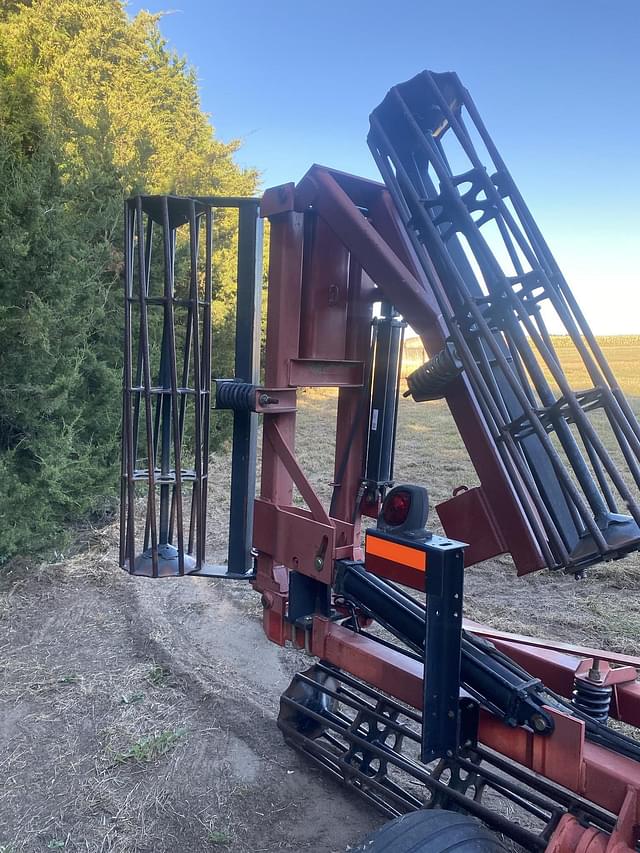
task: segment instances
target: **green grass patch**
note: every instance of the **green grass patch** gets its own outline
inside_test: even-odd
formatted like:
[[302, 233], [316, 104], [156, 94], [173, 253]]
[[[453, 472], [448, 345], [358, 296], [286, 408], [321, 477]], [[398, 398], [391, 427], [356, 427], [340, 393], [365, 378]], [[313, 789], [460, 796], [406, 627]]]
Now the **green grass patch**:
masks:
[[207, 839], [208, 843], [214, 846], [226, 846], [230, 843], [232, 839], [229, 833], [223, 831], [217, 830], [208, 832]]
[[143, 737], [132, 744], [128, 750], [114, 754], [113, 759], [116, 764], [123, 764], [130, 761], [141, 763], [150, 763], [171, 751], [186, 734], [187, 729], [181, 728], [179, 729], [169, 730]]
[[171, 671], [166, 665], [155, 664], [149, 671], [147, 675], [147, 679], [154, 687], [163, 687], [168, 686], [171, 678]]

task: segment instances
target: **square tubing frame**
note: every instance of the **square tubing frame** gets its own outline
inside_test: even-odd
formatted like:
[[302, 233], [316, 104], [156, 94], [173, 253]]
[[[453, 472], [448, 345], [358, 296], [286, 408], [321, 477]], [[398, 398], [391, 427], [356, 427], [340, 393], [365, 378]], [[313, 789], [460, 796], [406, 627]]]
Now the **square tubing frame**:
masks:
[[[239, 206], [236, 328], [235, 349], [235, 378], [257, 386], [260, 381], [260, 349], [262, 270], [262, 225], [258, 199]], [[252, 573], [254, 561], [252, 553], [253, 529], [253, 510], [256, 482], [257, 413], [249, 411], [233, 411], [233, 427], [230, 516], [227, 574]]]

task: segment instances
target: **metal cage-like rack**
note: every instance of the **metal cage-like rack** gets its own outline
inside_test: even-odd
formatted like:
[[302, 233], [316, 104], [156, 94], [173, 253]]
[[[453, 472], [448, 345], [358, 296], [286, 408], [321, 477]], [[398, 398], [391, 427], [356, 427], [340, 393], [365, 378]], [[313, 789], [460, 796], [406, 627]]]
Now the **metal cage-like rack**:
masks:
[[[136, 196], [125, 203], [125, 243], [124, 298], [125, 304], [120, 541], [120, 566], [131, 574], [157, 578], [189, 574], [245, 576], [252, 570], [252, 503], [255, 490], [255, 459], [257, 415], [250, 411], [234, 411], [231, 497], [227, 567], [206, 565], [206, 542], [210, 420], [212, 405], [212, 309], [214, 300], [216, 239], [228, 249], [236, 232], [232, 211], [237, 211], [237, 298], [235, 324], [235, 376], [248, 383], [258, 383], [262, 236], [258, 200], [250, 198]], [[221, 227], [216, 230], [214, 218], [223, 210]]]
[[[590, 563], [618, 557], [640, 546], [640, 427], [549, 248], [486, 129], [469, 94], [455, 74], [424, 72], [392, 89], [372, 114], [369, 144], [447, 326], [454, 356], [450, 377], [464, 371], [548, 566], [576, 570]], [[435, 379], [447, 381], [444, 353], [408, 381], [416, 399], [430, 399]], [[565, 334], [585, 384], [581, 390], [572, 389], [549, 328]]]

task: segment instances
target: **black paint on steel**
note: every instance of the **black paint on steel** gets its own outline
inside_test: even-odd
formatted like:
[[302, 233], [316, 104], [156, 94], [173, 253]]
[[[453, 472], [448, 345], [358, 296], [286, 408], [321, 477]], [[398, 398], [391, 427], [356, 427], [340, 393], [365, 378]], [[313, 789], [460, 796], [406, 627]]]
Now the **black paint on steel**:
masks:
[[336, 562], [336, 577], [334, 587], [336, 595], [342, 597], [380, 624], [409, 647], [422, 655], [426, 633], [424, 608], [414, 599], [402, 593], [395, 587], [366, 570], [361, 562], [341, 560]]
[[393, 464], [400, 378], [402, 347], [405, 324], [395, 313], [391, 305], [383, 302], [381, 316], [374, 319], [374, 347], [371, 399], [365, 472], [366, 487], [383, 490], [393, 482]]
[[[239, 208], [239, 220], [235, 356], [235, 377], [246, 384], [259, 385], [262, 270], [262, 221], [259, 216], [258, 200], [252, 205], [245, 204]], [[254, 412], [235, 410], [233, 417], [233, 432], [230, 518], [227, 571], [235, 573], [251, 572], [253, 568], [252, 546], [253, 530], [253, 511], [256, 477], [257, 416]]]
[[[460, 684], [483, 706], [512, 726], [529, 725], [542, 735], [553, 730], [552, 718], [544, 711], [544, 705], [549, 703], [541, 683], [522, 670], [511, 669], [507, 662], [497, 654], [492, 645], [464, 632], [461, 643]], [[427, 635], [425, 608], [399, 588], [365, 570], [361, 563], [349, 561], [337, 561], [335, 592], [385, 628], [411, 649], [426, 658], [424, 679], [429, 680], [430, 670], [435, 670], [432, 678], [436, 681], [443, 676], [438, 671], [442, 662], [432, 654], [425, 655], [425, 642]], [[455, 552], [455, 546], [444, 545], [443, 549], [450, 548]]]
[[462, 365], [456, 357], [454, 349], [451, 345], [447, 345], [429, 360], [407, 376], [407, 383], [408, 389], [403, 396], [411, 396], [417, 402], [439, 400], [446, 396], [446, 392], [451, 382], [459, 376], [462, 370]]
[[225, 409], [229, 410], [249, 412], [255, 409], [256, 395], [256, 387], [253, 383], [237, 381], [216, 379], [216, 386], [215, 403], [218, 410]]
[[426, 634], [424, 650], [425, 678], [424, 685], [423, 724], [421, 758], [425, 762], [454, 755], [458, 750], [460, 675], [463, 587], [463, 545], [454, 549], [432, 546], [427, 548], [426, 597]]
[[[348, 674], [322, 664], [317, 664], [308, 671], [297, 674], [281, 698], [278, 724], [286, 741], [390, 818], [422, 808], [449, 808], [473, 814], [493, 829], [504, 834], [529, 851], [543, 851], [564, 813], [579, 813], [588, 824], [610, 834], [615, 822], [612, 815], [544, 778], [484, 747], [464, 743], [456, 756], [428, 764], [421, 762], [422, 714], [385, 695]], [[462, 707], [461, 716], [474, 711]], [[500, 800], [507, 808], [495, 808]], [[462, 706], [470, 700], [460, 699]]]
[[[455, 74], [423, 73], [393, 89], [371, 115], [370, 147], [446, 322], [455, 349], [473, 389], [512, 484], [549, 566], [574, 569], [603, 559], [619, 557], [640, 546], [640, 426], [555, 261], [482, 122], [475, 105]], [[541, 311], [546, 304], [563, 326], [593, 386], [576, 393], [567, 380]], [[596, 409], [602, 409], [627, 471], [616, 466], [589, 414]], [[456, 146], [456, 169], [465, 157], [469, 168], [454, 173], [447, 155], [448, 143]], [[482, 164], [474, 139], [479, 139], [488, 158], [490, 171]], [[622, 506], [629, 515], [619, 514], [617, 506]]]
[[294, 624], [302, 620], [307, 620], [315, 615], [320, 615], [326, 617], [330, 616], [331, 590], [328, 585], [298, 572], [292, 571], [289, 575], [289, 589], [287, 619]]
[[[239, 209], [238, 302], [236, 335], [236, 373], [254, 384], [258, 381], [261, 273], [261, 222], [258, 216], [258, 200], [208, 197], [200, 199], [165, 196], [138, 196], [125, 204], [125, 243], [124, 286], [125, 318], [120, 535], [120, 565], [131, 573], [152, 577], [184, 575], [247, 577], [250, 571], [253, 504], [255, 489], [256, 414], [234, 412], [229, 558], [225, 570], [205, 565], [211, 387], [211, 330], [213, 242], [213, 218], [216, 207]], [[136, 486], [146, 482], [146, 513], [141, 548], [136, 544], [135, 521]], [[179, 232], [181, 261], [188, 266], [188, 277], [175, 274]], [[152, 360], [159, 357], [157, 376], [153, 375]], [[158, 256], [152, 269], [151, 256], [155, 244]], [[145, 426], [142, 436], [138, 433], [141, 416]]]

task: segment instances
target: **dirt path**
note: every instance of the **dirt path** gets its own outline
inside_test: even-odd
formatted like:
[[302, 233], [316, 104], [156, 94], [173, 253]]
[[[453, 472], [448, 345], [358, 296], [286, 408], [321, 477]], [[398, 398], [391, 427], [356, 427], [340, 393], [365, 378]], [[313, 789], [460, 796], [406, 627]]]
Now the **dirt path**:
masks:
[[2, 677], [0, 697], [0, 853], [55, 850], [167, 852], [228, 851], [239, 853], [278, 851], [340, 851], [382, 821], [374, 811], [313, 770], [284, 744], [275, 724], [279, 696], [295, 671], [308, 665], [305, 656], [266, 643], [259, 621], [259, 599], [246, 588], [196, 580], [164, 583], [140, 582], [114, 570], [113, 533], [108, 531], [94, 551], [63, 566], [49, 566], [3, 580], [0, 629]]

